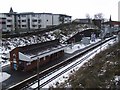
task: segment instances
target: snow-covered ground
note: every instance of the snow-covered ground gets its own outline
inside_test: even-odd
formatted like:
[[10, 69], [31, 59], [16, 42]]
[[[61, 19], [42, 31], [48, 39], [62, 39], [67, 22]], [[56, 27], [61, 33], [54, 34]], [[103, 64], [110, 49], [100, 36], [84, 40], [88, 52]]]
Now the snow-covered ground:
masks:
[[[0, 70], [2, 69], [1, 68], [5, 66], [10, 64], [9, 59], [7, 59], [11, 56], [9, 56], [9, 52], [13, 49], [20, 46], [23, 46], [32, 44], [39, 43], [47, 41], [54, 40], [56, 39], [56, 34], [55, 36], [54, 32], [50, 31], [51, 32], [47, 32], [41, 35], [41, 34], [29, 36], [21, 37], [14, 38], [10, 38], [4, 39], [3, 37], [2, 42], [2, 46], [0, 46]], [[0, 80], [3, 81], [7, 79], [7, 77], [6, 79], [7, 75], [5, 72], [3, 72]], [[68, 38], [69, 37], [62, 34], [60, 34], [62, 39], [62, 42], [66, 41]], [[1, 71], [0, 71], [0, 75], [1, 75]], [[5, 76], [6, 76], [6, 77], [2, 77]]]
[[[9, 61], [7, 58], [9, 57], [9, 52], [16, 47], [21, 46], [22, 46], [38, 43], [48, 41], [56, 39], [56, 35], [54, 34], [52, 33], [54, 32], [47, 32], [46, 34], [42, 35], [36, 35], [38, 36], [33, 35], [28, 37], [24, 37], [20, 38], [21, 37], [16, 38], [12, 38], [11, 40], [11, 38], [5, 39], [2, 41], [2, 48], [0, 45], [0, 66], [3, 67], [11, 63]], [[81, 49], [89, 45], [78, 44], [74, 44], [72, 48], [71, 47], [67, 47], [65, 51], [67, 53], [72, 53], [79, 49]], [[1, 73], [0, 71], [0, 81], [3, 81], [9, 78], [11, 76], [5, 72]], [[69, 37], [70, 36], [61, 35], [62, 37], [62, 41], [66, 41]], [[49, 84], [46, 86], [44, 87], [49, 87], [50, 85], [54, 85], [55, 82], [54, 82], [50, 84]], [[99, 41], [99, 39], [96, 39], [96, 42]], [[90, 44], [95, 43], [95, 42], [90, 42]], [[70, 35], [72, 36], [75, 34], [71, 35], [73, 34]], [[7, 59], [2, 59], [5, 58]]]
[[[59, 84], [63, 82], [68, 79], [69, 75], [72, 74], [74, 74], [72, 73], [76, 71], [85, 63], [89, 61], [87, 60], [89, 60], [95, 56], [95, 55], [101, 51], [106, 49], [111, 45], [112, 45], [117, 41], [115, 40], [111, 40], [102, 45], [96, 48], [90, 52], [89, 52], [80, 58], [78, 59], [74, 62], [73, 62], [65, 67], [64, 67], [56, 72], [40, 80], [40, 84], [41, 84], [50, 79], [56, 75], [64, 70], [77, 62], [84, 59], [85, 60], [81, 63], [77, 65], [73, 68], [65, 73], [54, 80], [49, 83], [43, 87], [42, 88], [56, 87], [56, 84]], [[35, 83], [35, 84], [30, 87], [32, 88], [36, 88], [38, 85], [38, 83]], [[69, 83], [67, 87], [70, 87]]]
[[71, 45], [70, 45], [65, 49], [65, 53], [69, 53], [69, 54], [73, 53], [78, 50], [82, 49], [91, 45], [92, 44], [93, 44], [101, 40], [102, 39], [96, 39], [94, 42], [90, 41], [90, 44], [86, 45], [82, 44], [82, 43]]
[[11, 75], [5, 72], [0, 72], [0, 83], [8, 79]]
[[[86, 62], [88, 61], [86, 60], [88, 60], [94, 56], [95, 54], [100, 52], [99, 48], [100, 49], [102, 49], [100, 50], [107, 48], [104, 46], [105, 47], [101, 47], [103, 46], [99, 47], [91, 52], [90, 52], [84, 56], [74, 62], [67, 66], [62, 69], [61, 69], [53, 74], [52, 74], [49, 76], [41, 80], [40, 83], [43, 83], [48, 80], [52, 77], [53, 77], [57, 74], [61, 72], [65, 69], [69, 67], [71, 65], [86, 57], [88, 55], [93, 52], [97, 52], [93, 55], [89, 55], [91, 56], [85, 60], [85, 61], [78, 65], [73, 69], [60, 76], [60, 77], [56, 79], [47, 85], [42, 88], [49, 88], [51, 86], [55, 86], [56, 82], [60, 82], [59, 83], [63, 82], [67, 79], [68, 79], [70, 73], [74, 71], [75, 71]], [[67, 47], [67, 48], [66, 52], [70, 53], [68, 52], [72, 53], [78, 50], [79, 49], [81, 49], [90, 45], [76, 44], [74, 44], [72, 48]], [[0, 72], [0, 78], [1, 76], [0, 81], [1, 82], [9, 78], [10, 76], [8, 73], [4, 72]], [[6, 61], [6, 62], [2, 64], [1, 62], [1, 66], [3, 67], [7, 65], [10, 64], [9, 61]], [[113, 41], [110, 41], [108, 45], [108, 43], [106, 44], [107, 46], [114, 43]], [[32, 86], [30, 87], [33, 88], [37, 87], [37, 83]], [[97, 42], [101, 39], [96, 39], [96, 41]], [[95, 42], [91, 42], [90, 44], [95, 43]], [[8, 50], [4, 52], [9, 52], [9, 50]]]
[[56, 35], [54, 34], [52, 33], [54, 32], [46, 32], [46, 33], [41, 35], [39, 34], [40, 35], [35, 35], [23, 37], [11, 38], [3, 39], [2, 42], [2, 46], [0, 46], [0, 60], [1, 66], [4, 66], [9, 64], [9, 60], [6, 58], [9, 58], [9, 52], [16, 47], [28, 45], [32, 44], [39, 43], [47, 41], [54, 40], [56, 39]]

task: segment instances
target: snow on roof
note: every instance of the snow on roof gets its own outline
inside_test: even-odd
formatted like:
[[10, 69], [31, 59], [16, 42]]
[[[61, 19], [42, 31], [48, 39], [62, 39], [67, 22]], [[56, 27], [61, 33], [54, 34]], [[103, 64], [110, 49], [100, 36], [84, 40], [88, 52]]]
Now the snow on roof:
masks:
[[24, 53], [19, 52], [19, 59], [23, 61], [31, 61], [30, 57], [26, 55], [22, 54]]
[[42, 52], [38, 52], [40, 53], [36, 55], [24, 54], [20, 52], [19, 53], [19, 60], [31, 62], [34, 60], [38, 60], [36, 59], [40, 58], [50, 55], [59, 51], [64, 50], [65, 46], [58, 46], [57, 48], [53, 48], [49, 50], [46, 50]]

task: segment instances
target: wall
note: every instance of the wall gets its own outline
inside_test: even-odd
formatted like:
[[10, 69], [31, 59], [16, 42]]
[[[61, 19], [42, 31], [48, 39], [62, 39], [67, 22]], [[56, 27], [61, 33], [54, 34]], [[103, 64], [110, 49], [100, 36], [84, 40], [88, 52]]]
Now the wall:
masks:
[[[47, 64], [48, 62], [56, 60], [64, 55], [64, 50], [62, 50], [58, 52], [44, 57], [36, 60], [30, 63], [28, 62], [25, 63], [25, 66], [24, 71], [28, 71], [33, 69], [37, 67], [37, 63], [39, 62], [39, 66], [43, 66]], [[38, 60], [39, 60], [39, 61], [38, 62]]]
[[118, 21], [120, 21], [120, 0], [118, 3]]
[[[62, 17], [63, 15], [64, 20], [63, 22], [66, 23], [70, 22], [71, 20], [71, 18], [66, 15], [57, 14], [47, 13], [20, 13], [14, 14], [16, 13], [11, 14], [7, 13], [6, 14], [2, 13], [4, 14], [0, 14], [0, 17], [5, 17], [6, 22], [7, 23], [3, 26], [6, 27], [6, 31], [9, 30], [9, 31], [13, 30], [14, 32], [15, 28], [20, 29], [33, 29], [46, 28], [48, 26], [54, 25], [58, 25], [62, 23], [62, 22], [61, 20], [60, 22], [60, 17]], [[12, 27], [7, 27], [7, 25], [12, 25]], [[10, 22], [6, 21], [8, 20], [13, 20]], [[16, 24], [15, 21], [15, 14], [16, 16]], [[25, 22], [22, 22], [22, 20], [25, 20]], [[11, 15], [11, 17], [7, 16], [10, 15]], [[36, 20], [34, 23], [33, 20]], [[38, 21], [41, 20], [41, 22]], [[18, 21], [19, 19], [19, 23]], [[28, 21], [29, 19], [29, 23]]]
[[59, 19], [59, 15], [55, 14], [53, 16], [53, 25], [59, 25], [60, 24]]
[[19, 53], [18, 55], [19, 50], [20, 49], [16, 48], [11, 51], [10, 52], [10, 68], [13, 69], [14, 69], [14, 68], [13, 64], [16, 63], [17, 65], [17, 70], [19, 67]]

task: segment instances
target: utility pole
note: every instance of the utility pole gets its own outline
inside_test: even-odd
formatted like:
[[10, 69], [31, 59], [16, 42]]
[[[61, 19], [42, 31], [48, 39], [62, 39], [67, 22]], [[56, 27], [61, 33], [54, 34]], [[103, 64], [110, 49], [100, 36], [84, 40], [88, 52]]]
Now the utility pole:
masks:
[[40, 85], [39, 72], [39, 58], [37, 58], [37, 71], [38, 83], [38, 90], [40, 90]]
[[[3, 77], [2, 68], [1, 61], [0, 64], [0, 77]], [[0, 82], [0, 90], [2, 90], [2, 82]]]

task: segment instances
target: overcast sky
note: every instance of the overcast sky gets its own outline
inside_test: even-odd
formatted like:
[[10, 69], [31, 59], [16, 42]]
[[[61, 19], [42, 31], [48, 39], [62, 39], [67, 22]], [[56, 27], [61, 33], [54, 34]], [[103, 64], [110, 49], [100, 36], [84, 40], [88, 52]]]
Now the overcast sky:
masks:
[[27, 12], [44, 13], [42, 12], [49, 13], [62, 14], [66, 14], [72, 16], [72, 19], [79, 18], [85, 18], [87, 13], [92, 17], [95, 15], [93, 14], [99, 13], [103, 13], [105, 18], [109, 19], [107, 18], [109, 18], [111, 13], [112, 19], [113, 20], [118, 20], [118, 3], [120, 0], [0, 0], [0, 13], [5, 13], [9, 12], [10, 7], [12, 7], [14, 11], [19, 13], [22, 12]]

